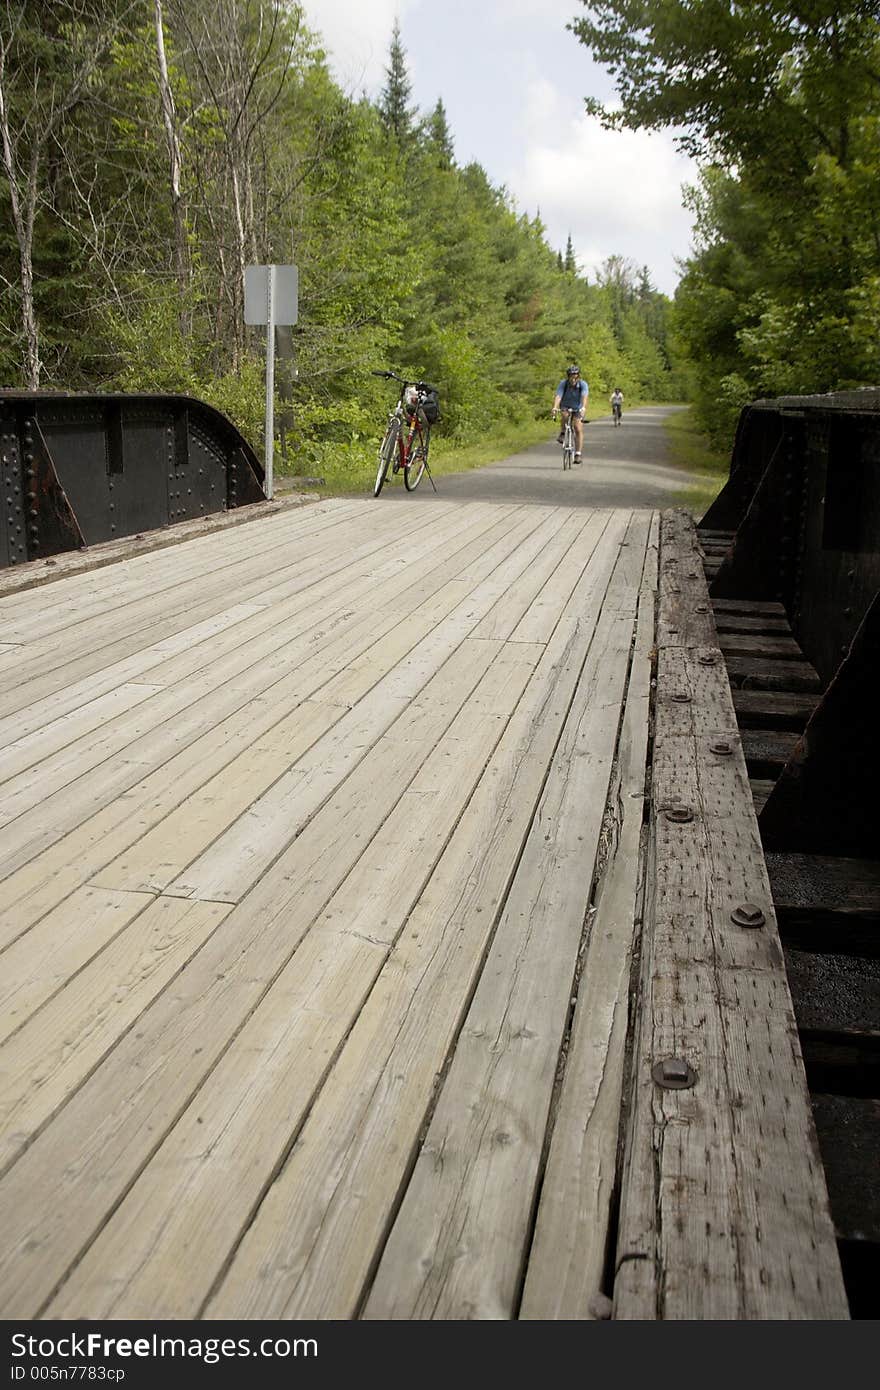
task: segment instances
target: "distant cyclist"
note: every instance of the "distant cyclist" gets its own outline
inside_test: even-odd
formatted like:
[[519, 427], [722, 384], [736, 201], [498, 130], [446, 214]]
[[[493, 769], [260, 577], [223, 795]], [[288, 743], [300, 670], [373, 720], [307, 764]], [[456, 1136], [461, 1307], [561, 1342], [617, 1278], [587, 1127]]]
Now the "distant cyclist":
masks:
[[558, 384], [551, 414], [555, 420], [557, 412], [561, 410], [563, 427], [558, 437], [558, 442], [562, 444], [565, 424], [571, 416], [575, 439], [575, 451], [573, 460], [574, 464], [581, 464], [582, 457], [583, 421], [585, 417], [589, 393], [588, 383], [581, 379], [579, 366], [572, 364], [567, 369], [565, 378]]
[[622, 392], [618, 386], [614, 390], [610, 398], [614, 423], [616, 425], [620, 425], [622, 416], [622, 408], [624, 397]]

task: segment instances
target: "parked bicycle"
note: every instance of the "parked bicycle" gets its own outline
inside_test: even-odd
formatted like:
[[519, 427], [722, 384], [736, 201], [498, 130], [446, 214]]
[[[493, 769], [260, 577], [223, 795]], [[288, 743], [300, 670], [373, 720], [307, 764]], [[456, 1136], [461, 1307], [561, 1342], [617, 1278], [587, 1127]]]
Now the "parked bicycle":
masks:
[[406, 489], [414, 492], [426, 471], [436, 493], [428, 462], [431, 426], [439, 417], [438, 391], [428, 383], [407, 381], [390, 370], [376, 370], [371, 373], [376, 376], [397, 381], [401, 386], [396, 406], [389, 416], [386, 429], [379, 451], [378, 467], [374, 487], [374, 496], [378, 498], [389, 472], [396, 474], [402, 469]]

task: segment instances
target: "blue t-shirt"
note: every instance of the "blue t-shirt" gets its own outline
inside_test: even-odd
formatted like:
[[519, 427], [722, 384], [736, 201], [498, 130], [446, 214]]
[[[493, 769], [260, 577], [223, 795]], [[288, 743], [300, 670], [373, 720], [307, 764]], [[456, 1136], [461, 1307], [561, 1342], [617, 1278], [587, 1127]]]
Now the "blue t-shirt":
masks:
[[585, 407], [589, 392], [588, 383], [581, 378], [575, 386], [566, 378], [558, 384], [557, 391], [561, 398], [561, 408], [568, 410], [579, 410]]

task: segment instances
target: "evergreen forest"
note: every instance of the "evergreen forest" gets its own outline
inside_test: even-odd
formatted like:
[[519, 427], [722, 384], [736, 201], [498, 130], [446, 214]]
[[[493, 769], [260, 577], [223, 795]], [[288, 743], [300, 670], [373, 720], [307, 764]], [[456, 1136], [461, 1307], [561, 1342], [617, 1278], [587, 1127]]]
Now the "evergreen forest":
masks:
[[263, 431], [265, 330], [243, 325], [243, 277], [247, 264], [296, 264], [299, 272], [299, 322], [278, 336], [277, 419], [285, 426], [298, 472], [331, 474], [340, 460], [373, 476], [377, 433], [393, 397], [370, 370], [387, 366], [440, 386], [445, 439], [466, 444], [500, 421], [526, 426], [547, 414], [566, 362], [576, 359], [600, 400], [618, 383], [630, 399], [681, 399], [688, 386], [671, 344], [671, 301], [653, 288], [648, 269], [611, 255], [593, 283], [578, 273], [572, 246], [551, 248], [539, 218], [524, 215], [478, 164], [460, 165], [442, 99], [428, 112], [414, 105], [405, 49], [397, 25], [389, 37], [385, 86], [374, 101], [344, 93], [330, 74], [320, 35], [310, 31], [297, 5], [278, 0], [3, 0], [0, 15], [0, 206], [0, 385], [33, 389], [186, 393], [224, 409], [260, 451]]
[[242, 321], [246, 265], [295, 262], [299, 269], [299, 322], [278, 335], [277, 410], [299, 472], [369, 471], [390, 392], [370, 371], [387, 366], [440, 386], [445, 436], [453, 445], [473, 441], [498, 421], [528, 429], [544, 416], [565, 362], [576, 359], [600, 403], [619, 384], [629, 400], [694, 400], [701, 423], [720, 444], [729, 442], [740, 405], [757, 397], [877, 383], [880, 378], [880, 31], [875, 0], [577, 0], [559, 14], [560, 43], [583, 44], [616, 78], [618, 99], [610, 109], [587, 96], [587, 111], [610, 127], [668, 128], [700, 163], [700, 183], [687, 192], [697, 239], [673, 302], [653, 288], [649, 269], [612, 254], [593, 279], [579, 272], [573, 247], [551, 247], [539, 215], [526, 215], [480, 165], [460, 163], [442, 99], [428, 112], [415, 105], [401, 30], [390, 33], [385, 84], [374, 100], [344, 92], [332, 77], [321, 39], [289, 0], [0, 0], [0, 385], [35, 390], [181, 392], [209, 401], [232, 417], [259, 450], [263, 431], [264, 331]]

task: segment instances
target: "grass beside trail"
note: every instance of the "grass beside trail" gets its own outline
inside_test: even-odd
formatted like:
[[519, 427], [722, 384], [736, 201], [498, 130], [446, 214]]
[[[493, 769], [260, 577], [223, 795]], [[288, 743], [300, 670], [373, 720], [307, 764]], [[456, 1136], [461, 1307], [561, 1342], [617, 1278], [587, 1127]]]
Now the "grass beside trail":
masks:
[[523, 449], [552, 437], [555, 427], [548, 414], [547, 418], [505, 427], [493, 426], [488, 437], [474, 444], [455, 446], [453, 442], [443, 438], [440, 428], [431, 438], [430, 465], [433, 476], [469, 471], [500, 460]]
[[[559, 428], [552, 420], [548, 409], [547, 415], [537, 420], [491, 426], [485, 438], [475, 443], [462, 445], [444, 435], [442, 424], [432, 432], [430, 459], [431, 473], [435, 478], [471, 470], [496, 462], [538, 443], [554, 440]], [[712, 449], [707, 438], [693, 425], [690, 408], [674, 412], [664, 420], [669, 449], [669, 463], [693, 475], [691, 485], [671, 495], [677, 505], [689, 507], [700, 517], [727, 477], [728, 459]], [[276, 464], [275, 485], [277, 492], [306, 491], [316, 496], [366, 495], [372, 492], [375, 477], [377, 440], [375, 447], [365, 442], [360, 450], [340, 450], [315, 468], [321, 480], [288, 474]], [[596, 403], [588, 407], [588, 421], [611, 418], [610, 405]], [[391, 476], [386, 481], [385, 487], [403, 486], [402, 475]], [[420, 486], [431, 488], [426, 478]], [[650, 401], [633, 404], [634, 409]]]
[[[442, 423], [432, 431], [430, 453], [430, 473], [436, 478], [477, 468], [502, 459], [534, 444], [552, 438], [557, 428], [548, 416], [542, 419], [491, 427], [484, 439], [473, 444], [461, 445], [444, 436]], [[277, 492], [306, 490], [317, 495], [364, 495], [372, 492], [375, 477], [378, 443], [377, 437], [375, 451], [371, 445], [359, 457], [353, 451], [347, 456], [342, 452], [320, 469], [321, 483], [317, 485], [310, 479], [303, 483], [299, 477], [276, 469], [275, 482]], [[388, 476], [385, 486], [403, 486], [402, 474]], [[427, 477], [420, 486], [430, 488]]]
[[726, 481], [729, 473], [729, 455], [713, 447], [709, 439], [694, 423], [692, 408], [671, 413], [663, 422], [667, 437], [670, 464], [692, 475], [691, 484], [673, 493], [675, 504], [690, 509], [699, 521]]

